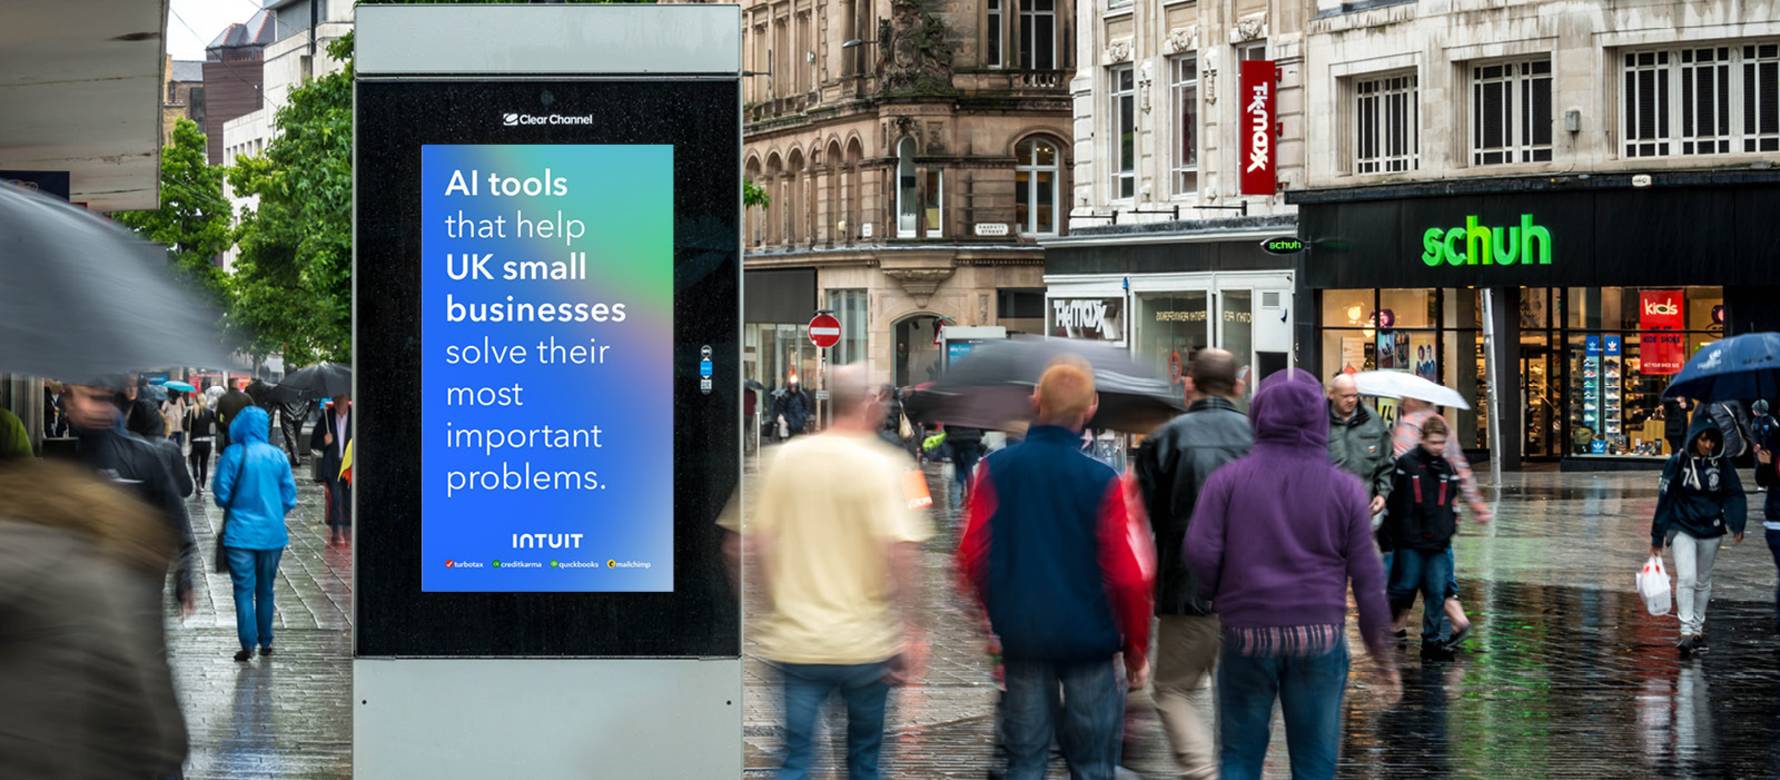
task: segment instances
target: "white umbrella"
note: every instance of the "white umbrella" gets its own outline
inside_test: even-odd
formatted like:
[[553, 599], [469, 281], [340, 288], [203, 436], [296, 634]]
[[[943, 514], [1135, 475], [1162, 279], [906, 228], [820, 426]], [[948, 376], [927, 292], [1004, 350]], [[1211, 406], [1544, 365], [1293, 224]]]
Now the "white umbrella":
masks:
[[1437, 406], [1467, 409], [1472, 408], [1457, 391], [1408, 372], [1380, 370], [1355, 373], [1353, 378], [1360, 393], [1364, 395], [1396, 399], [1412, 398], [1429, 402]]

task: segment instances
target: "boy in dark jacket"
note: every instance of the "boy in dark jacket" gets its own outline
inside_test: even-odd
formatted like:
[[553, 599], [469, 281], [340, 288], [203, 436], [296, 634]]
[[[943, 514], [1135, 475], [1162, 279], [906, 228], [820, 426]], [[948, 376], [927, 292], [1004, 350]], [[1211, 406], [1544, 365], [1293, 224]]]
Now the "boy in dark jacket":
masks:
[[1444, 633], [1442, 618], [1450, 563], [1446, 553], [1457, 528], [1455, 503], [1461, 495], [1460, 476], [1445, 458], [1448, 428], [1444, 420], [1436, 415], [1423, 421], [1419, 445], [1397, 459], [1388, 500], [1388, 514], [1379, 536], [1382, 546], [1393, 552], [1393, 570], [1388, 593], [1394, 617], [1400, 618], [1414, 603], [1418, 590], [1422, 596], [1424, 608], [1421, 656], [1429, 660], [1450, 660], [1454, 654]]
[[1652, 523], [1650, 555], [1659, 556], [1665, 543], [1673, 548], [1677, 603], [1682, 635], [1676, 647], [1684, 654], [1705, 651], [1704, 621], [1711, 588], [1711, 574], [1721, 542], [1728, 529], [1737, 545], [1743, 540], [1747, 514], [1746, 500], [1737, 472], [1723, 452], [1724, 438], [1704, 407], [1696, 413], [1683, 450], [1671, 456], [1665, 466], [1659, 485], [1659, 498]]

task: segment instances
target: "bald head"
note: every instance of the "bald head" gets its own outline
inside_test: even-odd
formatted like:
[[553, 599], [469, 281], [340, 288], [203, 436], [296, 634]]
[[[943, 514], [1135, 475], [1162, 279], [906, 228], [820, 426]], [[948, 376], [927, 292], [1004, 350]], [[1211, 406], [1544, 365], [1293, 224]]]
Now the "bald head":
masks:
[[1231, 398], [1236, 394], [1237, 368], [1235, 357], [1228, 351], [1216, 348], [1207, 348], [1198, 351], [1193, 357], [1187, 372], [1193, 383], [1195, 391], [1201, 395]]
[[1337, 375], [1328, 381], [1326, 387], [1332, 410], [1340, 417], [1345, 419], [1355, 413], [1359, 403], [1360, 395], [1355, 382], [1351, 376], [1343, 373]]
[[1055, 362], [1042, 374], [1033, 396], [1038, 424], [1059, 426], [1079, 431], [1097, 411], [1098, 399], [1091, 368], [1082, 361], [1064, 358]]
[[883, 423], [884, 405], [877, 390], [868, 380], [868, 375], [864, 365], [855, 363], [841, 366], [830, 370], [827, 381], [834, 418], [834, 427], [867, 432], [874, 431]]

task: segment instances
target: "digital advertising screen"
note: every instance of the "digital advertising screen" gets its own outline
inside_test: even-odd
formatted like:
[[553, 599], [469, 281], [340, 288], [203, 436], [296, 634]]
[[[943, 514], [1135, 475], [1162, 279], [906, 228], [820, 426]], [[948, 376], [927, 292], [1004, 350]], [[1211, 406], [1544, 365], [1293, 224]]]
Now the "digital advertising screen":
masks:
[[673, 589], [672, 352], [673, 244], [673, 147], [664, 145], [427, 145], [422, 148], [422, 584], [425, 591], [668, 591]]
[[356, 87], [355, 204], [355, 653], [360, 657], [731, 657], [740, 653], [739, 600], [725, 568], [718, 516], [738, 491], [740, 468], [740, 94], [734, 79], [502, 79], [361, 77]]

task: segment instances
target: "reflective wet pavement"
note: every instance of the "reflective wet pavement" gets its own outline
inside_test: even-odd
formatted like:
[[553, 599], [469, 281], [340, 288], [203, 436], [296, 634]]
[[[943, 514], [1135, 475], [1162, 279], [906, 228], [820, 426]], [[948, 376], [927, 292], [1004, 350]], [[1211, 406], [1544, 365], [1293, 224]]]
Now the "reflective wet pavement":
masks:
[[[1347, 696], [1341, 778], [1505, 777], [1594, 778], [1660, 777], [1743, 778], [1780, 776], [1780, 665], [1774, 623], [1775, 570], [1754, 513], [1748, 540], [1720, 553], [1708, 623], [1711, 651], [1698, 659], [1681, 660], [1674, 650], [1676, 620], [1648, 616], [1631, 583], [1648, 550], [1648, 520], [1655, 503], [1654, 473], [1590, 474], [1506, 474], [1493, 527], [1467, 527], [1457, 545], [1462, 598], [1477, 626], [1458, 662], [1423, 664], [1411, 649], [1401, 654], [1405, 695], [1389, 707], [1355, 681]], [[993, 689], [979, 636], [951, 585], [948, 552], [954, 536], [943, 534], [926, 551], [935, 661], [923, 684], [896, 693], [887, 768], [897, 777], [982, 778], [991, 765]], [[749, 777], [770, 777], [778, 738], [776, 690], [769, 665], [750, 659], [746, 741]], [[1147, 695], [1136, 694], [1129, 705], [1126, 765], [1146, 778], [1176, 777]], [[1283, 735], [1277, 723], [1266, 775], [1289, 778]], [[825, 767], [833, 768], [844, 751], [831, 730], [824, 735]], [[1059, 761], [1051, 775], [1066, 777]]]
[[[1675, 620], [1646, 616], [1631, 581], [1646, 552], [1648, 519], [1655, 500], [1654, 473], [1588, 475], [1539, 473], [1507, 476], [1493, 528], [1469, 527], [1457, 545], [1463, 597], [1478, 627], [1459, 662], [1423, 665], [1412, 652], [1403, 655], [1405, 693], [1401, 702], [1387, 708], [1357, 684], [1349, 691], [1341, 773], [1345, 778], [1500, 777], [1606, 778], [1651, 777], [1745, 778], [1780, 777], [1780, 664], [1773, 624], [1774, 567], [1756, 521], [1745, 544], [1720, 553], [1708, 626], [1713, 649], [1702, 658], [1683, 661], [1673, 651]], [[171, 629], [172, 658], [194, 740], [188, 778], [351, 777], [349, 554], [326, 546], [318, 489], [305, 484], [278, 583], [277, 655], [238, 665], [228, 576], [204, 572], [197, 616]], [[951, 584], [949, 522], [924, 555], [934, 659], [924, 681], [895, 694], [886, 769], [892, 777], [982, 778], [991, 764], [991, 719], [995, 693], [980, 635]], [[778, 737], [778, 690], [769, 665], [749, 657], [744, 737], [748, 777], [771, 777]], [[1158, 723], [1141, 693], [1131, 699], [1127, 764], [1145, 778], [1172, 777]], [[221, 514], [207, 504], [193, 512], [203, 551]], [[1268, 777], [1287, 777], [1283, 735], [1275, 735]], [[829, 732], [824, 767], [834, 767], [839, 748]]]

